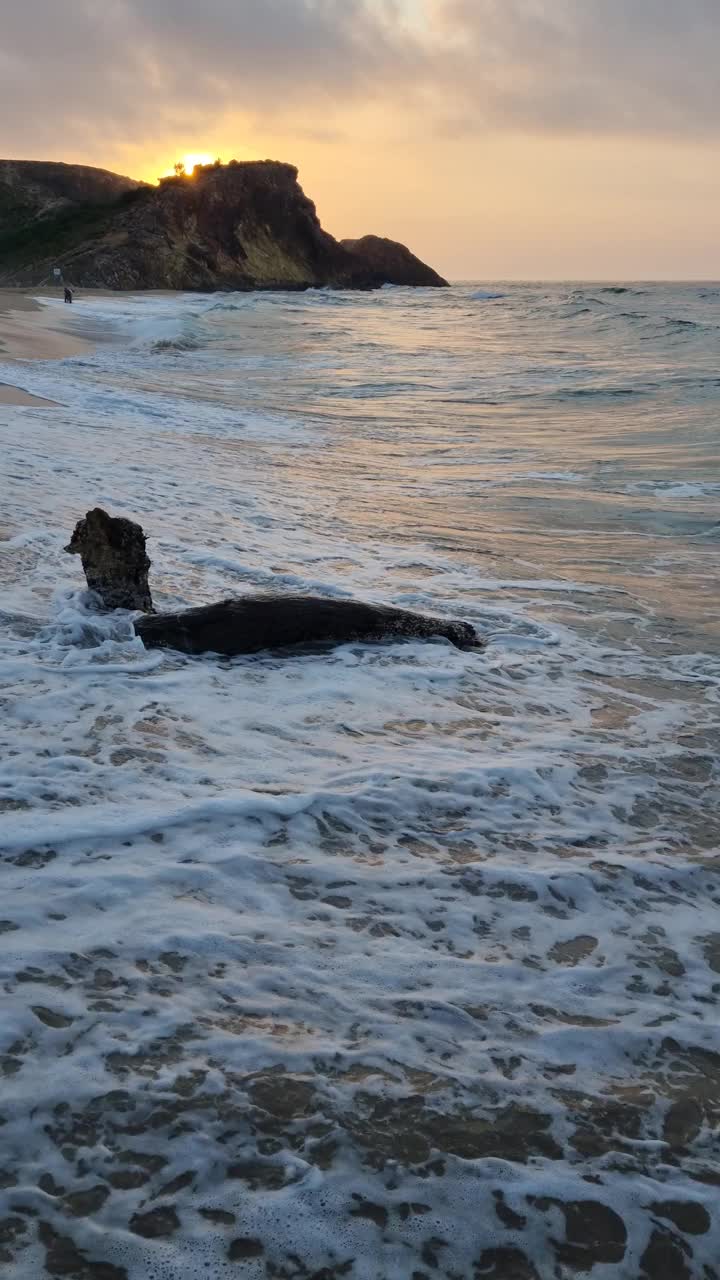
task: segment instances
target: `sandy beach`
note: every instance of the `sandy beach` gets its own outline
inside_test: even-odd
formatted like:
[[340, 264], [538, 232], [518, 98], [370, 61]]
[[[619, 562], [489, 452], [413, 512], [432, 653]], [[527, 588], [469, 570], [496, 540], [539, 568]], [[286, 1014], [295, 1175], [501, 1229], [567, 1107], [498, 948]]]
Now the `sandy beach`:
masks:
[[[91, 349], [92, 344], [87, 340], [64, 331], [62, 323], [64, 313], [43, 305], [42, 295], [12, 289], [0, 291], [0, 359], [7, 361], [49, 360], [73, 357]], [[0, 382], [0, 404], [27, 407], [52, 405], [54, 401], [32, 395], [15, 383]], [[22, 375], [18, 368], [18, 382], [22, 383]]]

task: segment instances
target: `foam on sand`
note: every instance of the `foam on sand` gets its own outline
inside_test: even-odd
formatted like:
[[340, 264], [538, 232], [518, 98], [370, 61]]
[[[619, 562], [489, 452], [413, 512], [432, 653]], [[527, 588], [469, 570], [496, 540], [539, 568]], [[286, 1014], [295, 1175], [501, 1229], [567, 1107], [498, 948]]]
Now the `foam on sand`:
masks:
[[[711, 497], [672, 441], [665, 468], [657, 421], [616, 418], [591, 397], [566, 409], [488, 411], [446, 406], [478, 378], [476, 350], [489, 321], [467, 335], [468, 291], [427, 302], [393, 290], [332, 305], [300, 297], [97, 301], [107, 339], [92, 356], [26, 367], [28, 386], [63, 402], [53, 413], [0, 407], [5, 491], [0, 561], [0, 974], [4, 995], [1, 1047], [0, 1258], [16, 1280], [63, 1274], [111, 1280], [197, 1280], [198, 1275], [383, 1280], [413, 1276], [709, 1280], [719, 1253], [716, 1130], [720, 1107], [717, 742], [720, 662], [710, 627], [718, 545], [686, 534], [709, 524]], [[330, 652], [224, 660], [145, 651], [126, 612], [101, 613], [81, 587], [79, 564], [63, 552], [76, 518], [96, 502], [141, 521], [149, 534], [154, 596], [167, 609], [255, 590], [328, 591], [471, 620], [488, 643], [482, 652], [461, 652], [443, 641], [344, 645]], [[510, 328], [539, 336], [528, 384], [567, 330], [562, 292], [517, 303]], [[379, 415], [351, 391], [385, 379], [417, 390], [386, 395]], [[520, 380], [501, 351], [496, 382]], [[446, 360], [429, 365], [427, 326]], [[382, 336], [385, 370], [365, 344]], [[156, 347], [187, 334], [187, 350]]]

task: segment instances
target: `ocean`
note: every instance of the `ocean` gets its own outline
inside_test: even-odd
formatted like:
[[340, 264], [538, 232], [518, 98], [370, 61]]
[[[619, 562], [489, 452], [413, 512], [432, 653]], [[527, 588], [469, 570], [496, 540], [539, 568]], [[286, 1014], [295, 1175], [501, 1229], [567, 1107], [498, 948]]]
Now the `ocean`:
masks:
[[[559, 1280], [585, 1274], [596, 1280], [711, 1280], [719, 1275], [720, 717], [720, 285], [496, 284], [436, 290], [80, 297], [57, 321], [96, 345], [80, 358], [0, 366], [0, 378], [59, 402], [56, 408], [0, 408], [0, 847], [2, 859], [0, 1072], [0, 1258], [14, 1280], [61, 1274], [101, 1280], [190, 1280], [236, 1276], [326, 1280]], [[443, 640], [350, 644], [328, 651], [223, 659], [144, 650], [126, 613], [98, 613], [66, 545], [77, 519], [96, 504], [144, 525], [157, 607], [173, 609], [264, 589], [358, 597], [471, 621], [487, 647], [463, 653]]]

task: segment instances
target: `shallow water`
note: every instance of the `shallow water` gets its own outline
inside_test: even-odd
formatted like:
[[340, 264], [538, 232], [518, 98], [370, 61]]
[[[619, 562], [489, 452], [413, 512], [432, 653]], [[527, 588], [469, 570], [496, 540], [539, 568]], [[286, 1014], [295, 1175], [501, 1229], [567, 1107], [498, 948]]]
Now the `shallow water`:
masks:
[[[0, 378], [62, 403], [56, 410], [1, 408], [3, 499], [0, 557], [0, 843], [3, 861], [0, 1215], [0, 1258], [19, 1280], [46, 1274], [189, 1280], [201, 1275], [403, 1277], [714, 1277], [720, 1252], [718, 1125], [720, 1102], [717, 747], [720, 674], [719, 286], [497, 285], [369, 294], [227, 295], [82, 300], [65, 322], [99, 343], [91, 357], [0, 369]], [[96, 503], [140, 520], [148, 533], [156, 603], [171, 608], [262, 588], [362, 596], [471, 620], [488, 642], [484, 653], [459, 652], [443, 642], [345, 646], [331, 652], [217, 661], [143, 651], [126, 614], [99, 615], [81, 589], [79, 562], [62, 552], [76, 518]]]

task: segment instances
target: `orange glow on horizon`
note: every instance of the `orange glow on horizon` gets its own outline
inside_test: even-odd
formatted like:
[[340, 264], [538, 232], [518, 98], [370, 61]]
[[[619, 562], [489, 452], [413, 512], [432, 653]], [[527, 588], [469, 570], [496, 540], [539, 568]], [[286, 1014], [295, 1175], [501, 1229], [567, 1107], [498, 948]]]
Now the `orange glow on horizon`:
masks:
[[[243, 115], [223, 117], [195, 133], [126, 142], [114, 152], [105, 149], [77, 158], [153, 184], [173, 172], [173, 161], [222, 158], [222, 163], [270, 158], [298, 166], [300, 185], [316, 206], [323, 227], [338, 238], [356, 238], [369, 232], [401, 241], [448, 279], [668, 279], [713, 278], [720, 266], [715, 213], [720, 186], [706, 143], [672, 150], [673, 182], [668, 184], [668, 146], [660, 139], [595, 138], [591, 147], [585, 139], [489, 131], [477, 137], [418, 135], [415, 121], [400, 112], [391, 129], [380, 105], [367, 103], [336, 115], [331, 133], [315, 132], [272, 119], [260, 121]], [[693, 237], [686, 235], [690, 208], [695, 221]], [[189, 143], [198, 151], [184, 152]]]

